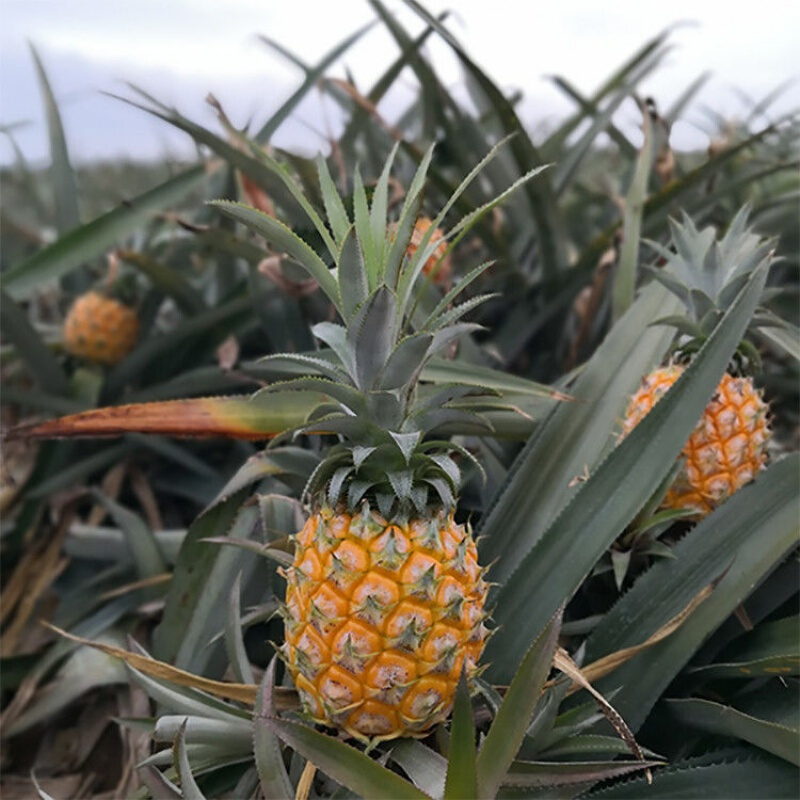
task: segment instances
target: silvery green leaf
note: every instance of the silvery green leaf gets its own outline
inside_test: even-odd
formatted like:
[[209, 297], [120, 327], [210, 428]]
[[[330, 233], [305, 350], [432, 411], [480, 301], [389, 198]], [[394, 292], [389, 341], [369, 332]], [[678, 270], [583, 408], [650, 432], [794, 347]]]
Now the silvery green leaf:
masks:
[[374, 387], [377, 378], [386, 363], [395, 344], [396, 330], [396, 303], [394, 295], [386, 286], [380, 286], [363, 304], [353, 319], [351, 340], [355, 353], [356, 376], [358, 388], [365, 392]]
[[352, 448], [352, 453], [353, 463], [356, 468], [360, 467], [369, 456], [376, 451], [377, 447], [373, 446], [368, 447], [357, 445]]
[[327, 493], [328, 501], [331, 506], [335, 506], [339, 499], [343, 485], [348, 477], [353, 474], [354, 469], [351, 465], [339, 468], [335, 471], [329, 482]]
[[313, 334], [332, 349], [351, 378], [355, 382], [355, 373], [354, 356], [347, 338], [347, 331], [344, 326], [329, 322], [321, 322], [311, 328]]
[[403, 387], [413, 380], [426, 361], [426, 356], [429, 352], [433, 336], [427, 333], [419, 333], [407, 337], [401, 340], [394, 349], [384, 367], [380, 377], [379, 386], [383, 389], [395, 389]]
[[412, 474], [408, 471], [393, 471], [386, 474], [394, 491], [398, 498], [402, 500], [409, 499], [411, 495], [412, 481]]
[[367, 297], [369, 292], [367, 276], [362, 245], [356, 233], [354, 228], [350, 228], [345, 238], [338, 259], [338, 280], [345, 319], [349, 321]]
[[431, 460], [438, 465], [447, 476], [455, 488], [459, 486], [461, 479], [461, 474], [459, 469], [451, 457], [444, 455], [431, 455]]
[[174, 740], [173, 751], [175, 766], [179, 776], [181, 788], [181, 793], [183, 800], [205, 800], [205, 797], [197, 784], [192, 772], [186, 749], [185, 735], [186, 723], [186, 719], [178, 732]]
[[398, 433], [390, 431], [390, 435], [395, 442], [402, 453], [407, 465], [412, 455], [420, 441], [422, 435], [420, 431], [416, 431], [408, 433]]
[[443, 506], [448, 509], [453, 507], [454, 503], [454, 495], [448, 482], [441, 478], [426, 478], [423, 480], [435, 490], [441, 501]]
[[322, 198], [325, 206], [327, 217], [337, 243], [340, 247], [350, 228], [350, 221], [346, 210], [331, 176], [326, 159], [319, 153], [316, 160]]

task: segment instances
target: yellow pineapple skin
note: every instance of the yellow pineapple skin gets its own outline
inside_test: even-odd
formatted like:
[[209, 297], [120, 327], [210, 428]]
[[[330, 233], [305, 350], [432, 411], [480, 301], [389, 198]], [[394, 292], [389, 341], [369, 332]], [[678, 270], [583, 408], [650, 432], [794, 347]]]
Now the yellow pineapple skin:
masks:
[[296, 551], [292, 567], [283, 572], [288, 584], [284, 611], [286, 634], [282, 653], [306, 712], [315, 722], [337, 728], [362, 741], [388, 740], [401, 736], [420, 736], [449, 715], [463, 665], [468, 680], [475, 675], [487, 634], [484, 609], [487, 590], [471, 533], [447, 514], [396, 525], [367, 510], [354, 516], [325, 509], [313, 514], [295, 539]]
[[[751, 481], [765, 465], [770, 434], [767, 405], [750, 378], [734, 377], [726, 372], [682, 452], [685, 463], [662, 503], [663, 508], [693, 510], [698, 517], [706, 516], [732, 494]], [[655, 370], [644, 379], [641, 387], [631, 398], [623, 424], [623, 435], [627, 435], [641, 420], [683, 372], [684, 366], [670, 365]]]
[[101, 364], [112, 365], [119, 363], [135, 346], [139, 332], [139, 321], [135, 311], [117, 300], [95, 291], [90, 291], [76, 299], [68, 313], [63, 326], [63, 339], [66, 350], [73, 355]]

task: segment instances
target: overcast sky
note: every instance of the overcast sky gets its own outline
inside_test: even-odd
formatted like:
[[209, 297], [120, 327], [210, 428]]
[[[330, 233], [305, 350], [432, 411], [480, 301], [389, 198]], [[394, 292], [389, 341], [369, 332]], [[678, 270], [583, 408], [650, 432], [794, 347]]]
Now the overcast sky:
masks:
[[[209, 90], [217, 96], [237, 125], [252, 118], [258, 126], [299, 84], [300, 72], [256, 39], [259, 33], [270, 37], [311, 64], [374, 15], [366, 0], [15, 0], [0, 0], [0, 124], [26, 123], [13, 133], [30, 160], [46, 159], [47, 141], [40, 98], [28, 46], [33, 41], [41, 54], [62, 109], [70, 149], [76, 161], [126, 156], [138, 158], [191, 153], [189, 138], [101, 93], [107, 91], [129, 95], [127, 80], [205, 124], [215, 125], [213, 114], [203, 101]], [[431, 12], [455, 9], [449, 25], [479, 65], [504, 88], [523, 90], [522, 117], [534, 129], [551, 123], [572, 108], [546, 77], [561, 74], [586, 94], [592, 91], [648, 38], [677, 21], [692, 22], [674, 29], [673, 48], [664, 66], [642, 85], [664, 107], [705, 70], [713, 76], [674, 133], [675, 147], [703, 146], [711, 126], [704, 105], [731, 117], [746, 111], [742, 95], [759, 100], [787, 80], [794, 80], [773, 107], [774, 114], [800, 107], [799, 0], [761, 0], [756, 3], [724, 3], [707, 0], [673, 0], [669, 2], [565, 0], [559, 3], [518, 0], [426, 0]], [[335, 110], [314, 94], [274, 139], [277, 144], [307, 152], [324, 145], [325, 129], [335, 125]], [[350, 69], [364, 90], [398, 54], [383, 27], [377, 25], [346, 55], [334, 74]], [[454, 61], [441, 42], [429, 47], [445, 82], [456, 87], [462, 79]], [[386, 1], [411, 31], [420, 30], [421, 24], [401, 2]], [[636, 109], [631, 105], [620, 110], [622, 125], [636, 126]], [[7, 162], [12, 154], [6, 137], [0, 134], [0, 161]]]

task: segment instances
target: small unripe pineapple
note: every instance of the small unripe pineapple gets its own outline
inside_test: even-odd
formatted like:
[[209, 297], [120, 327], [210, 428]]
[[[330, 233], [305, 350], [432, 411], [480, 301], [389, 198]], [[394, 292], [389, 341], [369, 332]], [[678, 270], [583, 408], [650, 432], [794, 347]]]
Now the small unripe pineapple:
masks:
[[[769, 438], [768, 407], [750, 378], [736, 377], [726, 373], [683, 450], [684, 463], [675, 481], [663, 499], [662, 506], [671, 509], [692, 509], [699, 516], [706, 515], [732, 494], [751, 481], [765, 465]], [[631, 397], [623, 424], [625, 436], [634, 428], [683, 372], [683, 366], [671, 365], [657, 369], [644, 378], [641, 388]]]
[[112, 365], [119, 363], [135, 346], [139, 331], [139, 321], [135, 311], [114, 298], [108, 297], [96, 291], [90, 291], [76, 299], [68, 313], [63, 326], [63, 339], [66, 350], [73, 355], [101, 364]]

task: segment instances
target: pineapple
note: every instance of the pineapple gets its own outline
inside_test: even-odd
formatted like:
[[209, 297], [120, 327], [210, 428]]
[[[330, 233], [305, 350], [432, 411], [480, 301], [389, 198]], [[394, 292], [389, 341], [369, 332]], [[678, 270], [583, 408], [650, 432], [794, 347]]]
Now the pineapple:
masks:
[[[403, 736], [421, 736], [449, 715], [462, 671], [470, 681], [476, 675], [487, 635], [485, 604], [488, 588], [469, 526], [459, 523], [455, 517], [461, 473], [456, 457], [475, 460], [467, 450], [441, 437], [441, 429], [456, 421], [487, 429], [479, 415], [462, 407], [481, 408], [474, 389], [455, 385], [433, 387], [420, 380], [426, 362], [478, 326], [458, 321], [477, 301], [452, 306], [461, 286], [447, 293], [433, 309], [420, 309], [418, 297], [426, 264], [446, 257], [449, 245], [435, 224], [411, 226], [416, 217], [415, 193], [410, 193], [395, 225], [386, 225], [384, 207], [389, 165], [375, 191], [369, 214], [357, 214], [352, 225], [327, 176], [325, 162], [320, 160], [321, 185], [336, 241], [329, 242], [335, 268], [320, 282], [345, 323], [322, 322], [311, 330], [331, 349], [322, 357], [282, 355], [267, 358], [293, 361], [313, 374], [269, 386], [265, 391], [319, 390], [331, 398], [314, 411], [300, 431], [335, 434], [339, 438], [308, 481], [309, 518], [295, 538], [294, 562], [282, 572], [287, 584], [284, 607], [285, 639], [281, 652], [309, 718], [361, 740], [373, 742]], [[266, 235], [279, 223], [261, 216], [258, 230]], [[341, 212], [335, 225], [331, 209]], [[475, 278], [488, 264], [472, 272]]]
[[[623, 437], [631, 431], [683, 372], [684, 364], [699, 347], [751, 272], [766, 259], [771, 259], [770, 245], [746, 229], [748, 209], [744, 208], [737, 214], [724, 238], [716, 243], [713, 229], [698, 230], [687, 216], [681, 224], [671, 223], [675, 253], [658, 248], [667, 263], [653, 274], [685, 303], [689, 316], [662, 320], [677, 326], [682, 334], [673, 363], [657, 369], [644, 378], [641, 387], [631, 398], [623, 422]], [[753, 345], [745, 339], [739, 346], [731, 370], [725, 374], [682, 452], [683, 464], [661, 503], [663, 508], [692, 510], [694, 516], [703, 517], [754, 478], [765, 465], [770, 434], [767, 405], [753, 383], [752, 377], [741, 373], [759, 360]], [[757, 314], [754, 326], [760, 323]]]
[[70, 308], [63, 326], [63, 339], [66, 350], [73, 355], [110, 366], [119, 363], [135, 346], [139, 331], [139, 321], [134, 309], [113, 298], [93, 290], [78, 297]]

